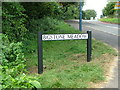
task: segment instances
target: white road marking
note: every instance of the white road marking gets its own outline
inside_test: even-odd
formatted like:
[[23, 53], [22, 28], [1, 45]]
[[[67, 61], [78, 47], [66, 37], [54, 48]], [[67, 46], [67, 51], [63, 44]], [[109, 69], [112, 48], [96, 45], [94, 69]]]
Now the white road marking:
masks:
[[[113, 33], [105, 31], [102, 31], [103, 32], [111, 34], [116, 36], [120, 36], [120, 35], [117, 35]], [[101, 31], [100, 29], [97, 29], [90, 26], [84, 26], [87, 27], [94, 29], [98, 31]]]
[[[118, 29], [120, 27], [116, 27], [104, 25], [105, 27], [114, 28], [114, 29]], [[99, 25], [102, 26], [103, 26], [103, 25]]]
[[[114, 28], [114, 29], [118, 29], [119, 27], [118, 27], [118, 24], [117, 27], [114, 26], [108, 26], [106, 23], [104, 24], [102, 23], [103, 25], [97, 24], [98, 25], [103, 27], [103, 25], [104, 25], [105, 27]], [[95, 21], [90, 21], [89, 19], [88, 21], [87, 20], [83, 22], [90, 22], [94, 24], [96, 24], [96, 22]], [[96, 20], [96, 21], [101, 23], [101, 21], [98, 21]]]

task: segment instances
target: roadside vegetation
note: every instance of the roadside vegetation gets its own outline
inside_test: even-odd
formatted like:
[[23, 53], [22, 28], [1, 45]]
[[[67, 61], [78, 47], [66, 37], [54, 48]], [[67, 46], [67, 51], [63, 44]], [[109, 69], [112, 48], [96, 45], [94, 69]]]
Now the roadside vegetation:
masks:
[[92, 17], [94, 20], [97, 14], [95, 10], [91, 9], [88, 9], [84, 11], [83, 11], [82, 15], [83, 14], [82, 18], [88, 20], [90, 20]]
[[[34, 73], [37, 73], [37, 65], [38, 60], [37, 51], [37, 33], [35, 34], [36, 38], [31, 40], [30, 38], [29, 42], [30, 40], [30, 44], [28, 44], [28, 48], [32, 48], [30, 49], [34, 51], [31, 53], [27, 52], [25, 56], [26, 56], [27, 61], [26, 63], [28, 71], [34, 75], [34, 74], [38, 77], [42, 87], [45, 88], [86, 88], [91, 87], [90, 81], [91, 82], [95, 84], [105, 80], [105, 76], [104, 78], [105, 72], [105, 65], [111, 61], [108, 60], [112, 59], [113, 61], [113, 58], [116, 54], [116, 52], [109, 46], [104, 45], [103, 43], [95, 40], [93, 40], [93, 50], [92, 62], [88, 63], [87, 64], [86, 51], [86, 40], [77, 40], [59, 41], [43, 41], [43, 53], [44, 71], [40, 76]], [[55, 22], [58, 24], [54, 26], [54, 31], [51, 31], [43, 32], [48, 34], [63, 33], [80, 33], [80, 32], [62, 21], [55, 20]], [[108, 59], [107, 56], [107, 55], [110, 56], [108, 55], [112, 56]], [[54, 23], [54, 19], [53, 22], [50, 24]], [[37, 20], [40, 21], [41, 23], [41, 20]], [[47, 20], [46, 17], [45, 20]], [[39, 27], [38, 25], [37, 28]]]
[[[92, 61], [88, 63], [86, 61], [86, 40], [80, 40], [52, 41], [43, 41], [43, 52], [44, 70], [43, 74], [37, 74], [37, 67], [38, 63], [37, 62], [38, 58], [37, 51], [37, 36], [38, 32], [43, 32], [44, 34], [65, 33], [82, 33], [67, 24], [61, 19], [62, 17], [59, 16], [61, 12], [55, 13], [56, 9], [58, 11], [62, 9], [57, 8], [59, 4], [60, 3], [53, 3], [54, 7], [50, 7], [53, 6], [52, 3], [32, 3], [34, 5], [31, 8], [36, 14], [28, 14], [31, 12], [27, 12], [31, 9], [26, 7], [26, 5], [31, 5], [31, 3], [15, 3], [7, 2], [8, 3], [3, 3], [2, 12], [3, 19], [2, 23], [3, 27], [3, 32], [0, 36], [0, 51], [1, 49], [0, 58], [0, 64], [1, 62], [0, 68], [2, 72], [0, 72], [0, 83], [1, 81], [0, 89], [5, 88], [35, 88], [33, 89], [40, 88], [86, 88], [91, 87], [91, 84], [98, 83], [105, 80], [105, 75], [106, 69], [106, 65], [110, 63], [117, 54], [111, 47], [104, 44], [103, 43], [96, 40], [93, 40], [92, 49], [93, 49], [92, 56]], [[64, 8], [68, 8], [70, 4], [71, 5], [76, 5], [76, 3], [66, 3], [62, 4]], [[40, 4], [41, 5], [43, 13], [38, 13], [37, 8]], [[47, 12], [46, 9], [51, 13], [48, 14], [43, 12]], [[49, 7], [51, 8], [48, 10], [47, 8]]]
[[120, 17], [119, 19], [120, 15], [120, 11], [119, 10], [115, 10], [114, 8], [116, 3], [114, 2], [109, 2], [106, 6], [106, 8], [105, 6], [102, 12], [103, 12], [103, 15], [101, 15], [101, 19], [98, 19], [101, 21], [110, 23], [119, 24], [120, 24], [120, 19], [119, 21]]
[[111, 23], [116, 24], [120, 24], [120, 22], [119, 18], [103, 18], [99, 20], [101, 21]]

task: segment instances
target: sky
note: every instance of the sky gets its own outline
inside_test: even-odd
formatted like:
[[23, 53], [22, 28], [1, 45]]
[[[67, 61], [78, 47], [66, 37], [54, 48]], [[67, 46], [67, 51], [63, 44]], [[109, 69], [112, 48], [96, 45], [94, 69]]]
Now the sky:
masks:
[[106, 1], [108, 0], [86, 0], [83, 7], [83, 10], [90, 9], [94, 9], [97, 13], [97, 18], [100, 18], [100, 15], [102, 15], [102, 9], [104, 9], [104, 8], [108, 2]]

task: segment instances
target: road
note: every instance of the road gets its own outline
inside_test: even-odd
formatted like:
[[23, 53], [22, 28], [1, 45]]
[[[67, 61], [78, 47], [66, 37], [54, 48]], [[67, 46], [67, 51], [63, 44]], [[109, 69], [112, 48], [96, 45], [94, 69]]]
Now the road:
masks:
[[[114, 24], [110, 24], [102, 22], [95, 20], [83, 20], [82, 26], [83, 32], [85, 32], [89, 30], [93, 31], [92, 32], [93, 38], [94, 38], [101, 41], [106, 43], [112, 46], [112, 47], [118, 49], [116, 50], [120, 49], [120, 43], [118, 42], [118, 38], [120, 38], [120, 34], [118, 32], [119, 28], [120, 30], [120, 25]], [[103, 86], [105, 88], [118, 88], [118, 64], [117, 67], [115, 67], [113, 71], [114, 71], [113, 73], [114, 77], [108, 82], [109, 83]], [[71, 21], [66, 21], [66, 22], [77, 29], [79, 29], [79, 21], [77, 20], [69, 20]], [[119, 62], [120, 64], [120, 61], [118, 61]]]

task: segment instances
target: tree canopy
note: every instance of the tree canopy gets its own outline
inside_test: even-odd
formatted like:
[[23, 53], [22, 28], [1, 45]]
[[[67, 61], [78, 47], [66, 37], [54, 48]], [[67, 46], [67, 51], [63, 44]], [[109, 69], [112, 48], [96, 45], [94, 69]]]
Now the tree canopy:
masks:
[[87, 10], [85, 10], [85, 19], [86, 19], [90, 20], [92, 16], [94, 19], [96, 16], [97, 15], [95, 10], [89, 9]]
[[[81, 3], [77, 2], [25, 2], [21, 3], [25, 9], [26, 11], [25, 13], [27, 14], [29, 18], [35, 18], [33, 19], [41, 18], [45, 16], [50, 16], [61, 19], [70, 19], [79, 18], [79, 7], [80, 5], [79, 4]], [[82, 7], [84, 4], [83, 2]]]
[[2, 27], [3, 25], [2, 29], [3, 33], [7, 35], [8, 35], [8, 39], [11, 41], [19, 41], [23, 40], [23, 38], [25, 35], [27, 30], [25, 26], [27, 16], [28, 15], [24, 14], [25, 10], [22, 5], [21, 6], [19, 2], [14, 3], [10, 2], [6, 2], [8, 3], [5, 2], [3, 3], [2, 4]]
[[[40, 19], [46, 16], [55, 18], [60, 19], [78, 19], [79, 17], [79, 9], [80, 3], [78, 2], [4, 2], [2, 5], [2, 17], [3, 23], [2, 23], [4, 27], [2, 29], [3, 33], [8, 35], [8, 38], [12, 41], [19, 41], [23, 40], [24, 37], [27, 31], [29, 31], [27, 27], [29, 27], [29, 23], [31, 20], [32, 19]], [[83, 4], [84, 6], [84, 3]]]
[[107, 7], [103, 7], [105, 8], [101, 11], [103, 11], [103, 16], [113, 16], [115, 11], [114, 9], [115, 3], [116, 2], [110, 2], [105, 6]]
[[28, 16], [30, 18], [35, 18], [35, 19], [44, 17], [45, 16], [49, 16], [58, 15], [62, 12], [61, 11], [59, 3], [53, 2], [24, 2], [22, 3], [21, 3], [26, 10], [26, 12], [25, 12]]

